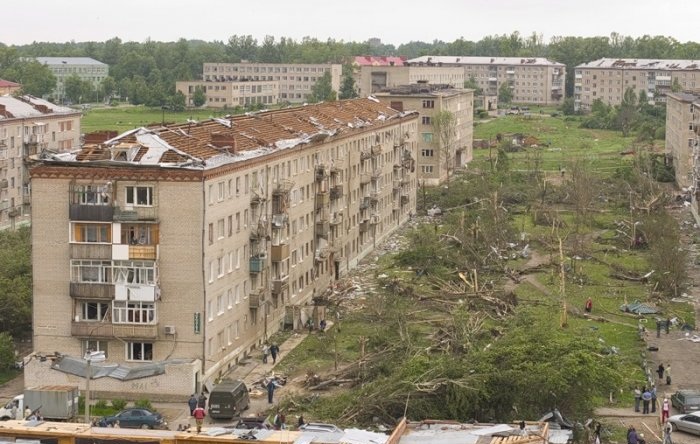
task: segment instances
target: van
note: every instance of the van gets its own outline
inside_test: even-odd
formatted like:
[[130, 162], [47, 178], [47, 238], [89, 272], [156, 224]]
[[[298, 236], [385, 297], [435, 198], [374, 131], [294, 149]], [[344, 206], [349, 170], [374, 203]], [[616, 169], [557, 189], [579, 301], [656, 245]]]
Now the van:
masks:
[[230, 419], [241, 415], [243, 411], [247, 409], [250, 403], [248, 390], [244, 382], [240, 380], [224, 380], [213, 388], [210, 394], [209, 401], [209, 416], [214, 419]]

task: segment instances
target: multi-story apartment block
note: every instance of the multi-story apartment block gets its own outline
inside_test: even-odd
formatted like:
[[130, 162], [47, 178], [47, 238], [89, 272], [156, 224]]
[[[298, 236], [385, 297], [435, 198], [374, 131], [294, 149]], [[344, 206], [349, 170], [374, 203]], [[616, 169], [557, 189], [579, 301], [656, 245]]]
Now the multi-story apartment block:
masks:
[[176, 82], [176, 90], [184, 94], [186, 98], [186, 102], [188, 106], [194, 106], [194, 95], [197, 87], [202, 88], [206, 98], [206, 106], [216, 108], [256, 105], [256, 104], [269, 105], [278, 103], [279, 99], [279, 81], [199, 81], [180, 81]]
[[666, 152], [672, 156], [677, 186], [684, 188], [696, 186], [696, 181], [700, 176], [696, 174], [695, 168], [700, 168], [700, 162], [698, 158], [698, 127], [700, 123], [700, 94], [680, 93], [667, 93], [666, 98], [666, 129], [665, 144]]
[[324, 309], [314, 304], [330, 285], [415, 212], [416, 192], [415, 158], [418, 114], [401, 113], [370, 99], [354, 99], [208, 121], [131, 130], [101, 145], [88, 146], [70, 156], [43, 157], [31, 171], [34, 193], [32, 230], [34, 279], [34, 353], [51, 359], [32, 359], [25, 369], [25, 384], [85, 384], [86, 363], [79, 358], [88, 350], [104, 350], [109, 365], [99, 370], [105, 377], [92, 381], [92, 389], [107, 396], [183, 399], [222, 376], [282, 325], [301, 327], [311, 318], [318, 326]]
[[22, 85], [8, 80], [0, 79], [0, 96], [5, 95], [10, 95], [20, 91]]
[[502, 84], [506, 83], [511, 90], [514, 102], [518, 103], [544, 105], [558, 105], [563, 101], [565, 88], [566, 69], [565, 65], [545, 58], [511, 57], [486, 57], [425, 56], [408, 60], [407, 64], [411, 66], [426, 66], [442, 68], [451, 67], [463, 67], [465, 81], [473, 77], [486, 96], [496, 96]]
[[12, 228], [29, 222], [31, 197], [31, 188], [30, 179], [25, 160], [30, 156], [45, 150], [64, 152], [78, 146], [80, 141], [80, 123], [81, 113], [69, 108], [59, 106], [31, 96], [15, 96], [0, 96], [0, 229]]
[[[421, 83], [401, 87], [391, 88], [384, 92], [375, 93], [375, 97], [383, 103], [399, 111], [416, 110], [419, 114], [417, 164], [418, 180], [421, 185], [435, 186], [446, 180], [456, 169], [464, 167], [472, 158], [473, 122], [473, 89], [455, 89], [448, 86]], [[433, 118], [445, 111], [451, 113], [454, 120], [454, 127], [450, 129], [450, 146], [441, 146], [440, 134], [435, 134]]]
[[577, 110], [588, 111], [595, 100], [600, 99], [603, 103], [611, 105], [620, 105], [626, 89], [632, 86], [637, 96], [643, 91], [651, 103], [663, 103], [667, 94], [671, 92], [675, 82], [681, 90], [700, 90], [700, 61], [687, 60], [631, 59], [603, 58], [576, 66], [574, 92], [575, 106]]
[[109, 75], [109, 66], [103, 63], [88, 57], [36, 57], [37, 61], [47, 66], [56, 78], [56, 86], [53, 92], [50, 94], [57, 103], [62, 103], [65, 98], [65, 87], [64, 83], [66, 79], [74, 75], [85, 81], [89, 81], [95, 89], [99, 89], [101, 82]]
[[358, 78], [356, 82], [358, 94], [362, 97], [370, 95], [383, 90], [412, 84], [423, 83], [446, 85], [450, 85], [456, 88], [462, 88], [465, 80], [463, 68], [447, 67], [443, 68], [424, 66], [382, 65], [360, 65], [358, 71]]
[[280, 102], [301, 103], [306, 101], [317, 81], [327, 72], [331, 77], [331, 86], [334, 91], [339, 92], [342, 74], [342, 64], [305, 64], [259, 63], [243, 62], [239, 63], [203, 63], [203, 80], [207, 82], [223, 82], [256, 81], [279, 82], [279, 98]]

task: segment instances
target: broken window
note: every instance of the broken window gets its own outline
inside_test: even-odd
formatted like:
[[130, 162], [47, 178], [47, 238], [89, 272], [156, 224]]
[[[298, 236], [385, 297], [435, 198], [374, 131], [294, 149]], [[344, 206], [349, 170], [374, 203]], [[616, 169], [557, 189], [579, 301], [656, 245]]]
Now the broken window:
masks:
[[146, 342], [129, 342], [126, 344], [127, 350], [127, 354], [126, 359], [133, 361], [152, 361], [153, 357], [153, 344]]
[[108, 303], [100, 302], [82, 302], [81, 305], [81, 320], [86, 321], [102, 321], [106, 316], [108, 311], [109, 305]]

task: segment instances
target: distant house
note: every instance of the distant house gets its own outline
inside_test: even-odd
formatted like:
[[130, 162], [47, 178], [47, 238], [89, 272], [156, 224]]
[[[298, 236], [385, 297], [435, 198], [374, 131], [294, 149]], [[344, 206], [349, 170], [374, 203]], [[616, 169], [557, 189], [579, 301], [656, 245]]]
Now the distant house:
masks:
[[21, 84], [16, 83], [8, 80], [0, 79], [0, 96], [5, 95], [9, 95], [13, 94], [21, 89]]
[[100, 84], [109, 75], [109, 65], [88, 57], [36, 57], [37, 61], [47, 66], [56, 78], [56, 88], [49, 95], [53, 97], [54, 101], [58, 103], [64, 103], [65, 99], [65, 88], [64, 83], [67, 78], [73, 75], [78, 76], [81, 80], [90, 81], [95, 89], [99, 88]]

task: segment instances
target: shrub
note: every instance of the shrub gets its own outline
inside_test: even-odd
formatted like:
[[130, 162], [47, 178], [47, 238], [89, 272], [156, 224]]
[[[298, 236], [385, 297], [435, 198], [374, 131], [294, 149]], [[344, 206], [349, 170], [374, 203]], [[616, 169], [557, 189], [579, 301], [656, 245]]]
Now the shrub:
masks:
[[107, 408], [107, 402], [104, 400], [98, 400], [95, 404], [95, 406], [94, 407], [98, 409], [103, 409]]
[[149, 399], [139, 399], [134, 403], [136, 407], [148, 409], [152, 411], [154, 411], [154, 409]]
[[112, 408], [113, 407], [118, 410], [122, 410], [126, 407], [127, 403], [125, 400], [121, 399], [115, 399], [111, 401]]

